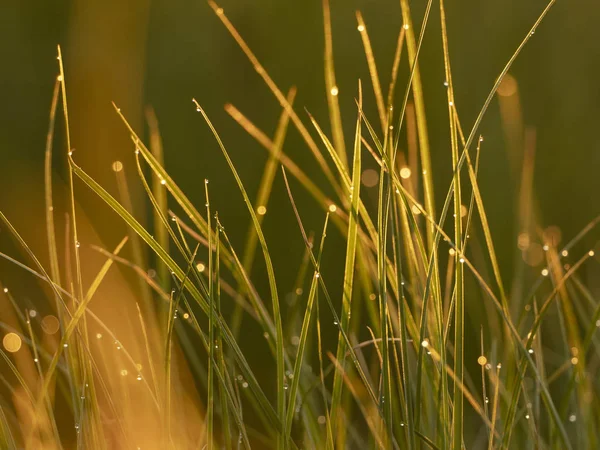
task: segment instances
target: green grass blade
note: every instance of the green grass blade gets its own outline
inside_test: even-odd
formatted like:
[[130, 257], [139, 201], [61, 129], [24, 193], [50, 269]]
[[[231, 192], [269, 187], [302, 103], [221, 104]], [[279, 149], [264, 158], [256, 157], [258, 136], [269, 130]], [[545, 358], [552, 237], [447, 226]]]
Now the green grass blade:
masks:
[[[277, 414], [282, 424], [285, 424], [285, 389], [284, 385], [285, 379], [285, 355], [283, 341], [283, 334], [281, 316], [275, 276], [271, 259], [263, 232], [260, 223], [240, 178], [218, 134], [204, 111], [194, 99], [197, 108], [199, 109], [212, 132], [220, 147], [234, 176], [252, 219], [262, 248], [269, 280], [273, 309], [273, 313], [276, 330], [276, 341], [277, 389]], [[283, 436], [280, 432], [278, 435], [278, 448], [285, 448], [286, 444]]]
[[[352, 205], [349, 217], [348, 233], [344, 273], [342, 306], [340, 330], [345, 333], [349, 326], [354, 274], [358, 231], [358, 208], [360, 199], [361, 171], [361, 115], [359, 112], [357, 120], [355, 135], [352, 175], [352, 188], [348, 199]], [[330, 414], [334, 435], [343, 425], [339, 419], [342, 415], [340, 406], [343, 384], [343, 374], [336, 370], [334, 380], [330, 410]], [[346, 344], [340, 333], [336, 355], [336, 360], [340, 362], [343, 369], [347, 349]], [[362, 109], [362, 91], [359, 83], [359, 109]]]

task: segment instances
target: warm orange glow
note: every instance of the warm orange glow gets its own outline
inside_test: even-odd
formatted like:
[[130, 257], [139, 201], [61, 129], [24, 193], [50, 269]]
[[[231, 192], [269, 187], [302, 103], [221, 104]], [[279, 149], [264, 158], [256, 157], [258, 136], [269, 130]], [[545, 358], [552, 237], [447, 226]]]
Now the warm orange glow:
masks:
[[497, 90], [498, 95], [505, 97], [511, 96], [516, 94], [518, 86], [517, 82], [515, 78], [508, 73], [504, 78]]

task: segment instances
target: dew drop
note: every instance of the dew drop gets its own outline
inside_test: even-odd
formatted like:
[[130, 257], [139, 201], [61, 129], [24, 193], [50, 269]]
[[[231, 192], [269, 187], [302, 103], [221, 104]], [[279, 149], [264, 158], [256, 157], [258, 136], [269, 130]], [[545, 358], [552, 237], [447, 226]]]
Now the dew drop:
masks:
[[78, 249], [80, 247], [80, 243], [81, 242], [77, 241], [76, 240], [75, 245]]
[[363, 32], [365, 29], [364, 25], [359, 25], [357, 28], [357, 29], [359, 32]]
[[571, 414], [569, 417], [569, 421], [572, 423], [576, 421], [576, 419], [577, 419], [575, 414]]

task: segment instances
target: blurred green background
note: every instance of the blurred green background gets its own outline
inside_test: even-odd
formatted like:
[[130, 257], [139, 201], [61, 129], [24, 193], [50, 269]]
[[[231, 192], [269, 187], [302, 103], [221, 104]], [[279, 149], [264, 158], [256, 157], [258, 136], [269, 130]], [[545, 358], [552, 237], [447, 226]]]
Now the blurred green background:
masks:
[[[236, 248], [241, 251], [250, 219], [230, 172], [210, 132], [192, 104], [192, 96], [202, 104], [219, 131], [251, 195], [255, 196], [267, 154], [223, 109], [224, 103], [232, 103], [271, 137], [282, 109], [209, 6], [202, 0], [144, 0], [89, 2], [81, 0], [40, 2], [3, 0], [0, 6], [1, 101], [0, 106], [0, 207], [46, 262], [43, 196], [43, 163], [50, 102], [57, 71], [56, 44], [64, 49], [75, 161], [113, 193], [117, 193], [111, 162], [122, 160], [131, 183], [137, 217], [150, 221], [133, 162], [133, 146], [110, 104], [114, 100], [141, 135], [147, 135], [143, 112], [150, 105], [156, 112], [164, 144], [166, 169], [202, 211], [204, 195], [202, 179], [209, 178], [213, 208], [217, 210]], [[558, 1], [510, 71], [518, 82], [524, 125], [537, 133], [535, 187], [540, 206], [542, 226], [558, 225], [567, 239], [573, 236], [598, 213], [596, 193], [600, 190], [600, 135], [597, 131], [600, 105], [600, 6], [590, 1]], [[305, 120], [304, 107], [329, 131], [323, 64], [323, 22], [321, 1], [276, 0], [256, 2], [222, 0], [221, 6], [283, 92], [295, 85], [299, 91], [294, 107]], [[543, 0], [459, 0], [446, 4], [456, 103], [467, 133], [500, 71], [547, 3]], [[364, 82], [366, 114], [375, 121], [376, 109], [354, 11], [362, 11], [373, 46], [383, 87], [387, 87], [398, 33], [402, 23], [399, 1], [331, 0], [334, 52], [341, 107], [349, 143], [356, 115], [355, 99], [359, 77]], [[518, 180], [511, 174], [498, 103], [494, 101], [480, 129], [485, 137], [480, 168], [481, 189], [503, 269], [509, 282], [516, 248], [516, 216]], [[435, 2], [420, 57], [438, 208], [443, 200], [451, 177], [445, 88], [438, 6]], [[291, 291], [304, 248], [279, 174], [264, 223], [282, 294]], [[78, 181], [76, 196], [105, 246], [112, 247], [126, 232], [124, 224]], [[328, 193], [323, 175], [297, 132], [291, 126], [283, 149]], [[333, 232], [326, 245], [324, 272], [336, 293], [341, 282], [344, 242]], [[296, 183], [292, 184], [306, 228], [319, 232], [324, 215]], [[63, 123], [59, 118], [54, 163], [56, 185], [66, 184]], [[420, 26], [426, 1], [411, 1], [415, 26]], [[404, 50], [397, 100], [404, 95], [407, 63]], [[2, 277], [26, 277], [6, 262], [1, 262]], [[1, 250], [18, 255], [5, 231], [0, 233]], [[364, 191], [366, 202], [374, 206], [376, 187]], [[56, 186], [57, 207], [65, 204], [64, 190]], [[266, 276], [254, 277], [261, 291], [266, 293]], [[262, 269], [259, 257], [253, 273]]]

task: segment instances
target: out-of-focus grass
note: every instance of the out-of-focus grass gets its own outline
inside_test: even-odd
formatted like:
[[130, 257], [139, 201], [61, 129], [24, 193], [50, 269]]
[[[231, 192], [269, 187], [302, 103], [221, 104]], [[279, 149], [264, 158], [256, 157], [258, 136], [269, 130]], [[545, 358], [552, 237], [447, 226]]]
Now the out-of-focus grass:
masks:
[[[131, 136], [139, 176], [154, 212], [151, 231], [136, 219], [121, 161], [113, 164], [119, 190], [118, 200], [79, 166], [69, 142], [67, 77], [59, 50], [59, 73], [52, 104], [46, 152], [46, 224], [49, 270], [31, 250], [3, 213], [0, 219], [30, 260], [26, 263], [1, 255], [49, 286], [46, 317], [25, 308], [4, 288], [2, 381], [4, 385], [0, 421], [1, 448], [280, 448], [596, 448], [598, 444], [598, 344], [595, 333], [600, 323], [600, 308], [579, 269], [594, 262], [594, 251], [580, 248], [583, 236], [594, 232], [598, 217], [562, 247], [555, 230], [543, 229], [537, 219], [532, 180], [534, 160], [530, 140], [523, 139], [525, 150], [513, 142], [512, 164], [522, 168], [519, 201], [518, 269], [511, 277], [501, 274], [485, 204], [486, 193], [478, 189], [479, 162], [486, 145], [478, 130], [482, 119], [497, 93], [510, 132], [520, 131], [516, 83], [508, 71], [555, 1], [548, 4], [496, 79], [473, 126], [465, 134], [455, 102], [444, 1], [439, 3], [449, 130], [453, 178], [448, 186], [435, 182], [430, 162], [426, 108], [421, 85], [418, 58], [434, 2], [428, 1], [420, 30], [415, 30], [408, 2], [402, 1], [404, 23], [399, 31], [388, 92], [384, 92], [363, 15], [356, 13], [370, 79], [358, 83], [352, 152], [347, 151], [336, 83], [329, 2], [323, 0], [325, 80], [331, 135], [315, 117], [294, 111], [294, 87], [286, 98], [218, 5], [208, 2], [284, 109], [272, 140], [231, 104], [225, 110], [270, 152], [256, 200], [252, 201], [222, 138], [201, 105], [194, 100], [200, 123], [208, 125], [233, 176], [230, 195], [244, 202], [251, 220], [241, 259], [210, 202], [208, 178], [204, 182], [206, 207], [195, 207], [165, 170], [158, 123], [149, 110], [150, 143], [147, 147], [117, 107], [116, 113]], [[303, 261], [288, 261], [300, 267], [291, 301], [285, 304], [262, 226], [280, 165], [291, 208], [270, 215], [294, 213], [300, 229], [285, 231], [307, 247]], [[132, 231], [111, 251], [95, 248], [106, 259], [89, 286], [84, 286], [82, 271], [87, 262], [80, 253], [76, 200], [83, 185], [99, 196]], [[137, 317], [129, 322], [132, 338], [125, 342], [93, 312], [100, 288], [116, 265], [137, 275]], [[60, 107], [66, 132], [70, 201], [64, 262], [59, 260], [51, 175], [55, 120]], [[283, 151], [290, 122], [300, 134], [331, 185], [319, 186]], [[293, 191], [306, 189], [325, 222], [316, 247], [306, 230]], [[321, 270], [321, 258], [332, 252], [343, 253], [343, 285], [335, 287]], [[274, 367], [274, 386], [249, 361], [248, 354], [261, 351]], [[264, 335], [266, 344], [257, 350], [240, 325], [243, 318]], [[325, 246], [327, 232], [345, 238], [346, 247]], [[363, 105], [375, 101], [378, 125], [363, 113]], [[366, 202], [363, 186], [378, 186], [375, 205]], [[269, 293], [259, 292], [252, 281], [261, 276], [269, 281]], [[434, 190], [447, 194], [439, 212], [434, 205]], [[331, 316], [337, 340], [324, 339], [323, 329], [330, 326]], [[133, 246], [131, 260], [119, 255], [125, 246]], [[405, 85], [397, 83], [400, 72], [407, 75]], [[153, 252], [158, 272], [150, 268]], [[362, 92], [369, 84], [374, 96]]]

